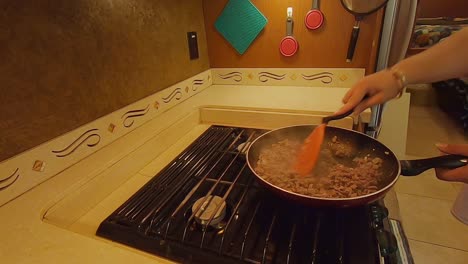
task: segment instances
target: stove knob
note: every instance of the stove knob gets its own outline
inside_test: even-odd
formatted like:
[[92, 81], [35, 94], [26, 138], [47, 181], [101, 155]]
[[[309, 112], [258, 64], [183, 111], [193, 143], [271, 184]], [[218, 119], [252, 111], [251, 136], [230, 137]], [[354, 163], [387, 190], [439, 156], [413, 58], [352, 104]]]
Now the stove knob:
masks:
[[387, 217], [389, 213], [387, 208], [384, 207], [379, 205], [374, 205], [370, 206], [370, 211], [373, 218], [383, 219]]

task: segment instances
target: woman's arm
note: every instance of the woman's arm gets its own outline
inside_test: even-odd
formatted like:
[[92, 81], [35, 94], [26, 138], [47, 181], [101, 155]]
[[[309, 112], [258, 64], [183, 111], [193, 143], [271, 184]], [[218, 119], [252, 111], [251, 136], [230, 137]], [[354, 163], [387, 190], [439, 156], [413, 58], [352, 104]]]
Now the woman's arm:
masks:
[[460, 77], [464, 77], [468, 75], [468, 28], [465, 28], [456, 33], [423, 52], [408, 58], [396, 64], [393, 68], [397, 69], [404, 73], [406, 76], [408, 84], [429, 83]]
[[[355, 108], [355, 115], [374, 105], [380, 104], [395, 98], [399, 93], [405, 84], [425, 83], [439, 81], [459, 77], [464, 77], [468, 75], [468, 28], [465, 28], [425, 51], [416, 55], [403, 60], [390, 69], [385, 70], [366, 76], [355, 84], [348, 92], [343, 99], [344, 106], [335, 114], [341, 114], [351, 109]], [[405, 78], [407, 83], [403, 84], [401, 78]], [[369, 96], [365, 100], [361, 100], [367, 95]]]

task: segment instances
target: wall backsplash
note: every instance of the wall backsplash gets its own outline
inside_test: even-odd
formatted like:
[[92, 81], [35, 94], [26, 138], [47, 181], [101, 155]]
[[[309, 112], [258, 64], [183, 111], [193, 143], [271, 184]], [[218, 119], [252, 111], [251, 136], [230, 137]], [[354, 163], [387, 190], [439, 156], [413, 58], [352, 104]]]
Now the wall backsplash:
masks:
[[[0, 161], [6, 159], [67, 132], [209, 68], [209, 64], [201, 0], [185, 0], [157, 1], [143, 0], [107, 1], [84, 0], [66, 1], [52, 0], [20, 1], [0, 1], [0, 90]], [[187, 41], [187, 31], [197, 31], [200, 59], [190, 61]]]

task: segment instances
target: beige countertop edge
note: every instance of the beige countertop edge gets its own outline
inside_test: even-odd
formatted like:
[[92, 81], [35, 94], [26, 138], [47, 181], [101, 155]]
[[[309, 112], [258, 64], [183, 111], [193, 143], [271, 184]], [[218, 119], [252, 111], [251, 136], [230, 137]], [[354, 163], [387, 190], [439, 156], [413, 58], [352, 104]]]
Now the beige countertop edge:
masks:
[[[0, 215], [3, 216], [0, 221], [0, 232], [2, 236], [2, 241], [6, 241], [0, 248], [0, 254], [3, 263], [154, 263], [174, 263], [163, 259], [140, 252], [106, 240], [96, 239], [61, 228], [43, 221], [42, 217], [52, 205], [61, 200], [66, 198], [65, 193], [68, 189], [72, 190], [75, 186], [84, 184], [93, 178], [85, 179], [79, 173], [85, 171], [94, 175], [101, 171], [105, 172], [106, 168], [79, 168], [81, 163], [87, 165], [95, 159], [103, 159], [101, 153], [110, 153], [120, 150], [119, 142], [115, 142], [98, 151], [77, 164], [28, 191], [0, 208]], [[186, 122], [191, 122], [199, 117], [195, 116], [188, 118]], [[134, 152], [129, 146], [125, 151]], [[188, 115], [181, 115], [177, 119], [182, 119]], [[134, 131], [129, 134], [136, 133], [138, 137], [138, 131]], [[106, 167], [111, 165], [105, 163]], [[193, 123], [193, 127], [198, 126]]]

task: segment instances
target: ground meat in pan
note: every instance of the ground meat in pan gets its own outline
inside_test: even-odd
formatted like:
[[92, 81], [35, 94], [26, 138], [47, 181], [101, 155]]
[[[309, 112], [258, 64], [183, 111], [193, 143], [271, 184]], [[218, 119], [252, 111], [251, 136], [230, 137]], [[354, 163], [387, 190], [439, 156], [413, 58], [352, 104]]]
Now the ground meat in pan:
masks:
[[333, 153], [336, 157], [341, 158], [349, 158], [353, 155], [352, 146], [347, 144], [344, 144], [338, 140], [337, 136], [334, 136], [330, 142], [328, 142], [328, 147]]
[[[300, 194], [317, 197], [340, 198], [346, 198], [364, 195], [377, 191], [381, 174], [379, 170], [382, 165], [382, 159], [368, 156], [354, 158], [353, 162], [353, 166], [344, 166], [337, 160], [350, 155], [345, 148], [340, 147], [322, 150], [320, 160], [311, 175], [303, 177], [296, 174], [293, 169], [294, 161], [303, 142], [285, 139], [273, 145], [264, 147], [261, 151], [255, 169], [256, 173], [261, 177], [272, 184], [281, 188]], [[338, 142], [335, 139], [333, 143], [336, 147]]]

